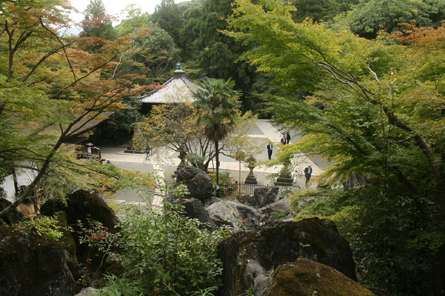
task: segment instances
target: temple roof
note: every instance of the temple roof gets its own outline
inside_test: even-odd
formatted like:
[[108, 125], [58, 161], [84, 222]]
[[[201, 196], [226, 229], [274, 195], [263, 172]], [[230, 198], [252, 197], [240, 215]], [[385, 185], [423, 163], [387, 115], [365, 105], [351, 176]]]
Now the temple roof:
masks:
[[193, 102], [194, 100], [193, 93], [200, 87], [194, 82], [187, 77], [186, 78], [185, 71], [181, 70], [181, 66], [178, 62], [177, 69], [174, 73], [174, 76], [162, 85], [162, 88], [148, 92], [147, 94], [138, 98], [144, 103], [170, 103]]

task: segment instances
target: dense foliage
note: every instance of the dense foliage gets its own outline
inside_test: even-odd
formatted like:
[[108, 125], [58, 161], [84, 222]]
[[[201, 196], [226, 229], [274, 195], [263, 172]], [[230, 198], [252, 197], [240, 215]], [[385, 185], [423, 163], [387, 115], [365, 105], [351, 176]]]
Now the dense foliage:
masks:
[[109, 276], [107, 287], [101, 290], [100, 295], [209, 295], [209, 292], [216, 291], [221, 284], [222, 262], [216, 258], [217, 252], [217, 243], [228, 236], [229, 232], [223, 228], [213, 232], [209, 231], [197, 219], [190, 219], [185, 216], [181, 206], [165, 203], [161, 213], [154, 209], [149, 210], [136, 206], [127, 207], [124, 214], [126, 220], [118, 226], [121, 230], [118, 237], [114, 237], [109, 243], [120, 248], [121, 252], [117, 253], [110, 253], [110, 258], [123, 265], [125, 272], [121, 277]]
[[[69, 27], [69, 21], [64, 12], [72, 8], [62, 1], [55, 0], [47, 2], [9, 1], [1, 5], [0, 23], [1, 29], [0, 46], [5, 54], [0, 56], [0, 134], [0, 158], [1, 178], [10, 174], [14, 176], [22, 169], [33, 171], [35, 178], [29, 187], [17, 196], [17, 201], [0, 213], [0, 217], [11, 211], [30, 194], [45, 192], [38, 198], [63, 198], [64, 194], [74, 186], [98, 189], [105, 184], [112, 186], [113, 181], [119, 182], [124, 180], [124, 173], [109, 166], [101, 166], [95, 162], [77, 162], [72, 147], [66, 144], [94, 124], [106, 118], [110, 113], [123, 107], [122, 98], [136, 95], [148, 88], [135, 86], [130, 79], [110, 77], [114, 64], [113, 60], [119, 57], [127, 48], [131, 47], [136, 37], [128, 36], [112, 40], [107, 40], [97, 36], [85, 37], [68, 37], [58, 34]], [[81, 48], [93, 48], [95, 49], [88, 53]], [[129, 176], [133, 182], [139, 179]]]
[[[336, 186], [353, 174], [368, 176], [372, 181], [372, 191], [364, 192], [358, 200], [356, 213], [361, 213], [353, 222], [360, 226], [351, 229], [363, 244], [356, 244], [356, 255], [361, 264], [364, 283], [380, 293], [386, 291], [394, 296], [409, 292], [416, 296], [431, 292], [434, 282], [440, 281], [443, 271], [438, 271], [441, 261], [435, 260], [442, 253], [445, 219], [445, 195], [442, 181], [445, 127], [443, 80], [441, 69], [445, 58], [442, 52], [444, 27], [432, 28], [419, 28], [414, 24], [403, 24], [408, 30], [390, 35], [382, 33], [377, 40], [362, 39], [343, 27], [332, 30], [322, 24], [309, 21], [297, 24], [292, 17], [295, 9], [292, 5], [283, 5], [281, 1], [267, 0], [254, 4], [246, 0], [238, 0], [229, 23], [231, 30], [225, 33], [247, 43], [257, 44], [255, 48], [244, 53], [243, 58], [272, 79], [277, 93], [268, 96], [268, 109], [277, 116], [276, 122], [293, 126], [306, 136], [297, 145], [287, 145], [279, 157], [279, 161], [285, 161], [289, 156], [303, 152], [323, 155], [331, 164], [317, 180], [322, 183]], [[422, 270], [415, 275], [424, 280], [417, 281], [406, 275], [413, 267]], [[363, 232], [368, 226], [372, 231], [365, 231], [371, 239], [362, 238]], [[303, 97], [295, 90], [309, 92]], [[434, 269], [433, 277], [428, 277], [429, 271]], [[377, 226], [381, 221], [385, 221], [383, 228]], [[427, 256], [417, 256], [427, 251]]]

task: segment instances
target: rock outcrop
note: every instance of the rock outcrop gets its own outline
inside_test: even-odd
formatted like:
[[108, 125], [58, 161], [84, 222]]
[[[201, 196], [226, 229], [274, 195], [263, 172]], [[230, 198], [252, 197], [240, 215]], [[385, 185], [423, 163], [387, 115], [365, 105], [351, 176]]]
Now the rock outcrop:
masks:
[[236, 295], [236, 292], [242, 291], [252, 288], [253, 290], [259, 288], [246, 281], [245, 271], [250, 261], [254, 260], [267, 271], [275, 269], [280, 265], [290, 263], [301, 257], [312, 259], [336, 269], [353, 280], [357, 280], [355, 273], [355, 264], [352, 257], [352, 251], [347, 241], [343, 239], [340, 235], [325, 225], [324, 221], [317, 218], [313, 218], [295, 222], [287, 222], [273, 223], [258, 227], [255, 231], [240, 231], [218, 245], [219, 255], [224, 265], [223, 278], [223, 286], [219, 291], [219, 295]]
[[242, 203], [257, 209], [264, 207], [277, 201], [278, 197], [279, 189], [279, 187], [274, 186], [272, 187], [260, 187], [255, 189], [254, 191], [254, 195], [252, 196], [247, 195], [243, 196], [242, 201]]
[[4, 226], [0, 226], [0, 295], [17, 296], [62, 296], [73, 295], [80, 290], [77, 285], [74, 277], [68, 265], [69, 257], [68, 253], [63, 248], [60, 243], [46, 240], [36, 234], [25, 234], [10, 227]]
[[74, 229], [72, 233], [76, 248], [76, 255], [78, 262], [80, 262], [87, 268], [89, 276], [88, 281], [96, 281], [102, 278], [102, 274], [113, 265], [107, 262], [104, 254], [94, 248], [92, 249], [85, 244], [80, 244], [79, 241], [81, 230], [77, 225], [79, 220], [87, 228], [91, 220], [100, 222], [107, 231], [111, 233], [118, 233], [116, 225], [119, 221], [113, 210], [109, 207], [103, 199], [97, 195], [84, 190], [79, 190], [67, 196], [67, 204], [65, 205], [59, 202], [46, 202], [41, 208], [41, 213], [48, 216], [51, 216], [59, 212], [63, 212], [66, 220], [65, 223]]
[[235, 231], [247, 229], [251, 229], [258, 225], [258, 215], [255, 209], [248, 206], [240, 203], [237, 201], [223, 201], [214, 203], [207, 207], [206, 209], [208, 212], [211, 219], [215, 222], [218, 227], [225, 225], [230, 227], [234, 229]]
[[186, 216], [193, 219], [197, 219], [201, 222], [206, 224], [204, 225], [207, 225], [207, 229], [212, 230], [212, 231], [218, 229], [218, 227], [215, 223], [210, 217], [209, 214], [204, 207], [202, 203], [202, 202], [195, 198], [191, 198], [191, 199], [184, 200], [184, 201], [180, 203], [184, 206], [184, 210], [186, 214]]
[[318, 295], [341, 296], [372, 296], [374, 294], [356, 282], [347, 277], [333, 268], [317, 262], [304, 258], [298, 258], [294, 263], [290, 263], [279, 266], [274, 272], [271, 281], [270, 285], [265, 294], [267, 296], [309, 296]]
[[213, 185], [211, 177], [203, 171], [195, 167], [191, 166], [188, 166], [178, 171], [176, 179], [176, 184], [186, 184], [189, 193], [184, 196], [185, 199], [194, 197], [204, 203], [208, 199], [214, 196], [215, 186]]

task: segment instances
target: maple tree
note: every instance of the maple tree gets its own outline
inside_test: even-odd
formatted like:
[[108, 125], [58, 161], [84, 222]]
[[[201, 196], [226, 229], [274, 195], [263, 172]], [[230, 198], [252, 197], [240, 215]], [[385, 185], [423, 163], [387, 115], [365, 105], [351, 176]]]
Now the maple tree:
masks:
[[[27, 168], [36, 172], [34, 179], [24, 192], [19, 195], [14, 203], [0, 213], [0, 218], [7, 214], [33, 192], [38, 184], [65, 179], [66, 183], [80, 184], [91, 186], [118, 184], [120, 181], [110, 177], [117, 173], [123, 175], [117, 168], [106, 165], [100, 166], [95, 162], [76, 162], [72, 149], [65, 143], [92, 122], [104, 119], [104, 113], [126, 107], [120, 102], [123, 98], [144, 92], [147, 87], [135, 87], [126, 77], [104, 79], [101, 74], [104, 70], [112, 73], [116, 65], [115, 60], [132, 44], [134, 36], [128, 36], [111, 41], [106, 41], [94, 54], [79, 50], [86, 45], [95, 45], [100, 37], [65, 37], [58, 34], [70, 25], [67, 14], [72, 8], [63, 1], [54, 0], [42, 2], [8, 2], [2, 5], [0, 43], [0, 47], [7, 53], [0, 57], [1, 70], [0, 79], [0, 124], [1, 128], [0, 155], [2, 177], [22, 168]], [[87, 174], [90, 178], [79, 178], [83, 174]]]
[[85, 11], [85, 19], [81, 23], [82, 30], [79, 35], [81, 37], [97, 37], [93, 39], [93, 43], [88, 45], [84, 47], [84, 50], [89, 51], [97, 51], [101, 47], [109, 40], [113, 40], [117, 37], [117, 32], [112, 23], [117, 20], [116, 17], [107, 14], [105, 7], [102, 0], [91, 0], [87, 7]]
[[[255, 43], [255, 48], [244, 53], [243, 58], [272, 79], [276, 93], [268, 98], [268, 110], [277, 116], [276, 122], [292, 126], [301, 131], [306, 136], [297, 145], [288, 145], [280, 156], [281, 160], [303, 151], [311, 155], [320, 154], [332, 163], [317, 180], [322, 183], [339, 184], [352, 174], [370, 175], [382, 193], [374, 197], [375, 202], [385, 202], [385, 198], [391, 195], [390, 200], [408, 197], [415, 210], [405, 219], [412, 219], [410, 235], [414, 233], [423, 233], [414, 239], [422, 240], [419, 249], [426, 244], [430, 253], [423, 263], [435, 272], [432, 279], [424, 273], [417, 279], [424, 284], [432, 280], [440, 291], [442, 270], [435, 256], [444, 250], [445, 194], [442, 178], [444, 170], [444, 154], [445, 98], [443, 90], [443, 28], [416, 28], [412, 26], [402, 33], [380, 36], [375, 40], [368, 40], [355, 36], [346, 28], [328, 29], [325, 25], [308, 20], [302, 23], [295, 23], [292, 18], [293, 7], [274, 0], [263, 0], [255, 4], [247, 0], [237, 0], [234, 9], [234, 14], [228, 21], [231, 28], [226, 34], [246, 43]], [[385, 282], [387, 278], [381, 282], [387, 289], [404, 289], [395, 279], [391, 282]], [[370, 230], [376, 225], [367, 225], [364, 229]], [[429, 225], [431, 229], [425, 233], [425, 225]], [[394, 38], [406, 44], [396, 44]], [[309, 95], [301, 96], [301, 91], [306, 91]], [[379, 233], [381, 237], [387, 234]]]

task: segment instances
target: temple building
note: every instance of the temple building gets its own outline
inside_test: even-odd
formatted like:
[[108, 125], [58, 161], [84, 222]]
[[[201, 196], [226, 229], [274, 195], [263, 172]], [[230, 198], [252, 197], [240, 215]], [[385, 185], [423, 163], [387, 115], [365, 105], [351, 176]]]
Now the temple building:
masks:
[[194, 101], [193, 93], [200, 87], [197, 84], [188, 78], [182, 68], [180, 63], [176, 65], [177, 69], [174, 71], [174, 75], [158, 89], [153, 90], [142, 96], [137, 98], [142, 101], [142, 113], [147, 114], [151, 109], [153, 105], [173, 103], [192, 102]]

